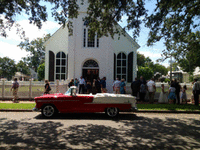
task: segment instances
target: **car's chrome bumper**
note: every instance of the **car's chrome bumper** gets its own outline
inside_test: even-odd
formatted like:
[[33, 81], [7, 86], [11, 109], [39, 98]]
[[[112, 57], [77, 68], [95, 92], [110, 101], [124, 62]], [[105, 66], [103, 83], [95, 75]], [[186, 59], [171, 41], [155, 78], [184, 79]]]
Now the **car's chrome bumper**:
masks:
[[41, 111], [39, 109], [34, 107], [32, 111], [37, 112]]

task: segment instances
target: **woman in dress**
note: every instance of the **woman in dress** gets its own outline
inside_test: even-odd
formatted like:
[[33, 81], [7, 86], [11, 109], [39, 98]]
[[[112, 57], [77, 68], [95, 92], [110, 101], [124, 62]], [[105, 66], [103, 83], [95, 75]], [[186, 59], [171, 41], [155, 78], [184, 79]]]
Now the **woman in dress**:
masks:
[[126, 92], [126, 85], [124, 81], [125, 81], [125, 79], [121, 79], [120, 88], [120, 94], [125, 94]]
[[164, 84], [161, 84], [161, 91], [158, 101], [158, 103], [168, 103], [168, 101], [166, 93], [164, 90]]
[[175, 91], [176, 91], [174, 82], [172, 81], [171, 83], [171, 87], [169, 89], [169, 93], [168, 97], [169, 103], [174, 103], [175, 100], [176, 102], [176, 96]]
[[187, 96], [186, 92], [187, 88], [186, 85], [184, 85], [182, 90], [181, 97], [181, 101], [186, 103], [187, 105]]

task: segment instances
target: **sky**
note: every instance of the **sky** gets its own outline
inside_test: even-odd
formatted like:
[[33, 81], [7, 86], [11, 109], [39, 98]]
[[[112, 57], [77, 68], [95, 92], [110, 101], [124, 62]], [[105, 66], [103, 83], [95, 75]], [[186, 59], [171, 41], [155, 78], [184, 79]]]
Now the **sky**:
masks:
[[[16, 63], [20, 61], [22, 57], [26, 57], [29, 53], [24, 50], [22, 50], [16, 45], [20, 45], [18, 44], [23, 41], [16, 33], [16, 28], [12, 28], [12, 30], [7, 32], [8, 36], [7, 38], [0, 36], [0, 46], [1, 44], [0, 53], [0, 57], [8, 57], [15, 60]], [[48, 15], [48, 21], [44, 23], [43, 24], [42, 29], [38, 29], [35, 25], [31, 24], [29, 24], [28, 17], [29, 16], [24, 15], [16, 16], [17, 23], [19, 23], [24, 30], [26, 34], [30, 41], [39, 37], [41, 38], [42, 37], [46, 34], [50, 33], [52, 35], [55, 31], [59, 29], [60, 25], [56, 22], [52, 18], [50, 13]], [[157, 59], [161, 58], [161, 56], [162, 50], [166, 47], [160, 42], [156, 43], [155, 45], [151, 47], [147, 47], [146, 42], [147, 42], [148, 34], [148, 29], [143, 26], [142, 25], [140, 36], [138, 37], [137, 42], [140, 46], [139, 50], [138, 48], [139, 53], [143, 54], [146, 56], [144, 57], [149, 57], [152, 61], [156, 62]], [[147, 1], [147, 8], [151, 11], [153, 10], [152, 3], [153, 2]], [[122, 16], [122, 22], [118, 23], [123, 27], [126, 23], [126, 16]], [[167, 60], [162, 63], [161, 64], [167, 67], [168, 66], [168, 60]], [[46, 4], [47, 8], [48, 12], [50, 12], [50, 6], [51, 5]], [[131, 31], [127, 31], [131, 37], [132, 35], [132, 31], [130, 30]]]

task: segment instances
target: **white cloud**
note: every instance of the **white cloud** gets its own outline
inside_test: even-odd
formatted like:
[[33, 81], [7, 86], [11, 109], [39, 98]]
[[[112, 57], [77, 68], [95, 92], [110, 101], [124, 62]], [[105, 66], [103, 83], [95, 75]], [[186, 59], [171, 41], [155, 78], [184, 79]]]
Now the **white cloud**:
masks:
[[[155, 50], [143, 51], [139, 51], [139, 53], [145, 55], [143, 56], [148, 57], [155, 63], [157, 63], [156, 60], [160, 58], [162, 58], [161, 55], [160, 50], [158, 49], [153, 49]], [[164, 65], [162, 66], [168, 67], [169, 66], [168, 59], [167, 59], [163, 62], [159, 62], [159, 64]]]
[[10, 44], [5, 42], [1, 42], [0, 40], [1, 49], [4, 50], [0, 52], [0, 57], [9, 57], [10, 59], [14, 59], [17, 63], [20, 59], [21, 60], [22, 57], [26, 57], [29, 53], [24, 50], [22, 50], [18, 47], [15, 45]]
[[[17, 62], [23, 57], [27, 57], [25, 56], [29, 53], [24, 50], [22, 50], [18, 47], [16, 46], [22, 41], [24, 40], [20, 39], [19, 35], [16, 34], [16, 28], [14, 27], [13, 26], [12, 30], [7, 32], [8, 36], [7, 38], [3, 37], [0, 36], [0, 42], [1, 48], [0, 53], [0, 57], [8, 57], [15, 60]], [[24, 30], [26, 34], [26, 37], [28, 37], [30, 41], [39, 37], [43, 37], [44, 35], [49, 33], [53, 34], [60, 26], [55, 22], [48, 21], [44, 23], [42, 29], [37, 29], [39, 28], [32, 24], [31, 23], [30, 25], [28, 20], [23, 20], [18, 22], [22, 27]]]
[[[27, 37], [31, 40], [35, 39], [39, 37], [43, 37], [46, 34], [51, 33], [51, 34], [55, 32], [60, 26], [58, 23], [50, 21], [48, 21], [44, 23], [43, 24], [42, 29], [38, 29], [38, 27], [32, 24], [30, 24], [28, 20], [23, 20], [18, 22], [25, 32], [26, 36]], [[7, 31], [8, 36], [7, 39], [9, 40], [22, 41], [22, 39], [20, 39], [19, 35], [16, 34], [16, 32], [17, 28], [15, 27], [14, 27], [10, 30], [12, 31]], [[0, 37], [3, 38], [5, 37]]]
[[149, 51], [139, 51], [140, 54], [144, 54], [145, 57], [149, 57], [149, 58], [154, 59], [157, 58], [155, 59], [160, 58], [161, 58], [161, 53], [157, 53], [154, 51], [155, 52]]

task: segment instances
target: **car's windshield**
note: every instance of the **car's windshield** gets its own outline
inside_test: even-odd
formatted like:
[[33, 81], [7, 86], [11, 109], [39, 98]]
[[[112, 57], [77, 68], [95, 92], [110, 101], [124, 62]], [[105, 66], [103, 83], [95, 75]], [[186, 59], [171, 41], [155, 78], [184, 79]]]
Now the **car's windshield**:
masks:
[[65, 93], [65, 95], [74, 96], [76, 96], [77, 89], [75, 89], [77, 88], [73, 86], [69, 88]]
[[71, 89], [70, 88], [63, 94], [67, 95], [71, 95]]

